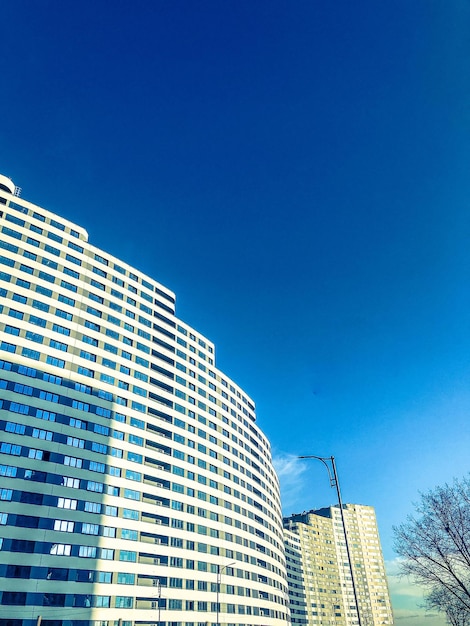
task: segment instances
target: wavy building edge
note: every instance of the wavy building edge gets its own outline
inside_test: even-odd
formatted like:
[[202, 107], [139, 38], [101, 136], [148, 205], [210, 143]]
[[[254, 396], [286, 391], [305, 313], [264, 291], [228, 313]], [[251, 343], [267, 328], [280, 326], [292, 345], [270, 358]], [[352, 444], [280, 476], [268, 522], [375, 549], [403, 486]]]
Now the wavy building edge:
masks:
[[87, 231], [56, 214], [16, 196], [13, 181], [1, 175], [0, 179], [0, 626], [205, 626], [212, 624], [275, 626], [290, 621], [279, 487], [268, 440], [257, 425], [254, 401], [216, 366], [214, 344], [176, 316], [174, 293], [152, 278], [89, 243]]

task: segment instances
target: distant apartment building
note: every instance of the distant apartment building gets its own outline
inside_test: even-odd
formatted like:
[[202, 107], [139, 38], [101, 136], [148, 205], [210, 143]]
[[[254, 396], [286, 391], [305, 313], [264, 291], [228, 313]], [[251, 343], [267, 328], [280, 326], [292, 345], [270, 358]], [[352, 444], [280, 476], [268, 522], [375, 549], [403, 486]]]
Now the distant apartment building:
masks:
[[[358, 620], [340, 510], [337, 506], [292, 515], [284, 519], [284, 530], [289, 594], [292, 624], [314, 626], [355, 626]], [[393, 617], [384, 564], [374, 509], [369, 506], [346, 504], [343, 509], [344, 513], [360, 612], [362, 626], [393, 625]]]
[[203, 626], [219, 624], [230, 626], [277, 626], [288, 622], [288, 609], [282, 521], [278, 479], [273, 468], [269, 443], [256, 422], [254, 403], [245, 392], [217, 368], [214, 344], [175, 315], [175, 294], [156, 281], [88, 242], [87, 231], [61, 217], [16, 196], [14, 184], [0, 175], [0, 626]]

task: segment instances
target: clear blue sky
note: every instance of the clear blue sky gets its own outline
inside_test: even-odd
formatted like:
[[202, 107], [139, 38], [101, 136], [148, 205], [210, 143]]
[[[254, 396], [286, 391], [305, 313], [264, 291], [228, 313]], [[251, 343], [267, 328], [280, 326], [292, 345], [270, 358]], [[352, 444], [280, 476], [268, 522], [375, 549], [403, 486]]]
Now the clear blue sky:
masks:
[[335, 500], [321, 465], [293, 463], [296, 454], [336, 455], [345, 500], [376, 506], [386, 558], [393, 558], [390, 526], [403, 520], [418, 492], [468, 472], [469, 440], [470, 106], [470, 6], [464, 0], [339, 0], [335, 2], [260, 0], [81, 2], [9, 0], [2, 5], [0, 131], [0, 169], [23, 188], [23, 197], [58, 212], [88, 229], [91, 241], [156, 278], [178, 293], [178, 315], [216, 342], [217, 364], [256, 400], [259, 424], [270, 438], [282, 475], [286, 513], [322, 506]]

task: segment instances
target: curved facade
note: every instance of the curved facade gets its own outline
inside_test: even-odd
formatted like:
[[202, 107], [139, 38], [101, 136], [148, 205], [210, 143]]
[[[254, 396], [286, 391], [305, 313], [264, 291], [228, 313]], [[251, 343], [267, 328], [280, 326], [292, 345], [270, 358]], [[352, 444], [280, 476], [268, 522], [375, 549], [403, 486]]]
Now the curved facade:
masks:
[[287, 622], [287, 594], [279, 487], [272, 464], [269, 443], [256, 424], [254, 402], [216, 367], [214, 345], [175, 316], [175, 296], [170, 290], [88, 243], [87, 231], [2, 189], [0, 193], [0, 526], [0, 626], [138, 626], [275, 625]]

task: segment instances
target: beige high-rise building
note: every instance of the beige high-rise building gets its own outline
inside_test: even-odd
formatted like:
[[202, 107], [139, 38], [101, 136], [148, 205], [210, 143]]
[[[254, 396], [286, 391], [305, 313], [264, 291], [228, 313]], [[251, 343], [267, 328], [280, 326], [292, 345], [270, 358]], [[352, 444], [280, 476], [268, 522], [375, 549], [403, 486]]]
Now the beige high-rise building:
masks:
[[[355, 602], [340, 510], [338, 506], [334, 506], [293, 515], [284, 519], [287, 568], [292, 623], [327, 626], [352, 626], [359, 623]], [[344, 512], [362, 626], [393, 625], [393, 616], [374, 508], [369, 506], [345, 504]]]

